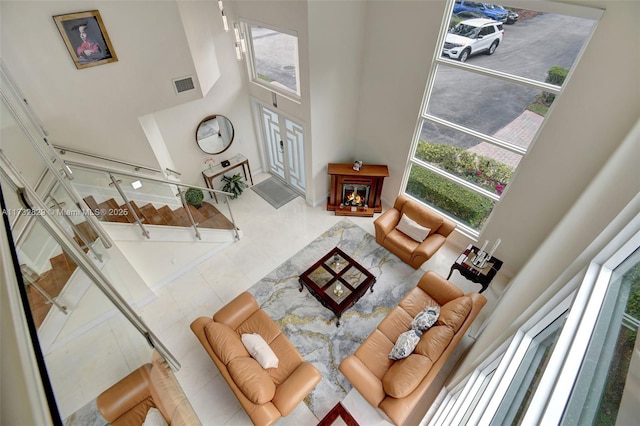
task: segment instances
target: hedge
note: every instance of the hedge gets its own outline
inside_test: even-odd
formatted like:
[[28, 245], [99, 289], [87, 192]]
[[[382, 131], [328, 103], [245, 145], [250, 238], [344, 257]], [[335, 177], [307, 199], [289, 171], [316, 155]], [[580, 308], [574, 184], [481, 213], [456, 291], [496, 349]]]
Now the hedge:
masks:
[[416, 150], [416, 157], [477, 185], [491, 192], [501, 195], [504, 189], [509, 182], [514, 169], [511, 167], [492, 158], [471, 152], [464, 149], [444, 144], [436, 144], [420, 141]]
[[447, 179], [418, 166], [412, 166], [406, 190], [407, 193], [454, 216], [464, 223], [473, 228], [479, 230], [483, 225], [491, 212], [493, 205], [492, 201]]

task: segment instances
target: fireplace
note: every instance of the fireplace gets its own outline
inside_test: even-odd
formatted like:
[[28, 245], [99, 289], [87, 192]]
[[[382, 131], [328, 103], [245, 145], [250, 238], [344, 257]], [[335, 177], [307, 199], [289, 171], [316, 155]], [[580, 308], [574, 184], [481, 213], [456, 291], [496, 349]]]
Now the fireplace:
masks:
[[383, 179], [389, 175], [387, 166], [381, 165], [363, 165], [359, 171], [354, 171], [351, 164], [340, 164], [330, 163], [328, 167], [328, 173], [331, 177], [330, 192], [327, 203], [327, 210], [334, 211], [336, 215], [351, 216], [371, 216], [382, 211], [381, 198]]
[[341, 205], [347, 206], [366, 207], [368, 206], [369, 195], [370, 191], [370, 185], [347, 184], [342, 184], [342, 200]]

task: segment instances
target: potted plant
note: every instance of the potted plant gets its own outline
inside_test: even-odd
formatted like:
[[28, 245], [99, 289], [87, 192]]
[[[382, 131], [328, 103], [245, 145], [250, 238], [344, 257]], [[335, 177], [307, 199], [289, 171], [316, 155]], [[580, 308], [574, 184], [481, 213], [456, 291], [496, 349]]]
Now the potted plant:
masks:
[[236, 199], [248, 186], [242, 179], [241, 173], [239, 173], [230, 177], [225, 175], [222, 179], [224, 183], [223, 191], [232, 193], [231, 199]]
[[190, 204], [197, 208], [201, 207], [204, 196], [202, 190], [195, 188], [188, 188], [184, 195], [185, 201]]

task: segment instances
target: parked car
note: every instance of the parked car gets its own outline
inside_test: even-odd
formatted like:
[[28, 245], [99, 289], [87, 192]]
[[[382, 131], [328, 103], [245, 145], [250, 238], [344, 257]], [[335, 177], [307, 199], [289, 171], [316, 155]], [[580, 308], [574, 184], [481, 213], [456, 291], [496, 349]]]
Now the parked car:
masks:
[[460, 22], [449, 31], [446, 36], [444, 45], [443, 54], [452, 59], [457, 59], [464, 62], [472, 55], [482, 52], [492, 55], [502, 40], [504, 32], [502, 23], [492, 20], [484, 18], [477, 18]]
[[506, 24], [511, 24], [516, 23], [519, 17], [519, 14], [511, 10], [507, 10], [508, 14]]
[[453, 12], [457, 14], [464, 11], [470, 11], [479, 13], [488, 18], [496, 21], [505, 23], [508, 19], [508, 11], [501, 6], [488, 3], [479, 2], [462, 0], [456, 0], [454, 5]]

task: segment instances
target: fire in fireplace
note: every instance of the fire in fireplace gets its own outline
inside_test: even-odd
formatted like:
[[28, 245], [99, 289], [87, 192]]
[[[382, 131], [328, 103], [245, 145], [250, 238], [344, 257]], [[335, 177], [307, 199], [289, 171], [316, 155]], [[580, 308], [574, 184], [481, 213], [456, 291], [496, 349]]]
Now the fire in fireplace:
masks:
[[343, 184], [342, 203], [346, 206], [355, 206], [360, 207], [368, 205], [369, 194], [370, 190], [370, 185]]

